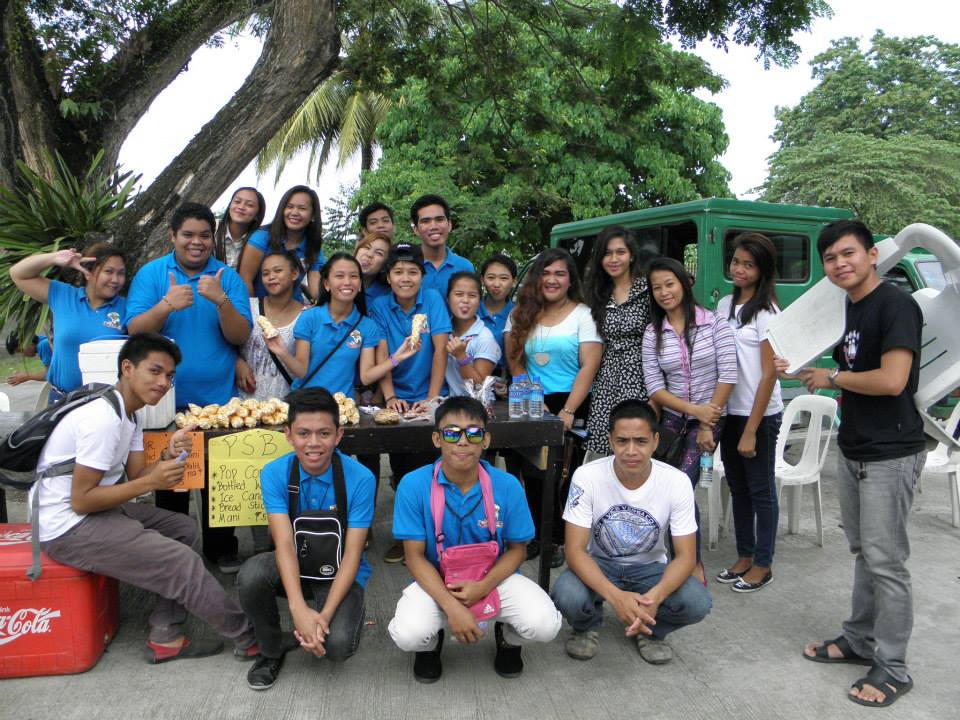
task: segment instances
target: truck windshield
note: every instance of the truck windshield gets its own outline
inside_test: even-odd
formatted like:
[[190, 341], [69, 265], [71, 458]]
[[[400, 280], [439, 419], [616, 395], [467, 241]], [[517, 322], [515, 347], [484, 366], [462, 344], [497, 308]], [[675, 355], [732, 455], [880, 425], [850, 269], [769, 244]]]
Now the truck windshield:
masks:
[[939, 291], [944, 289], [945, 285], [945, 279], [942, 267], [939, 261], [933, 260], [929, 261], [916, 262], [916, 268], [923, 280], [924, 286]]

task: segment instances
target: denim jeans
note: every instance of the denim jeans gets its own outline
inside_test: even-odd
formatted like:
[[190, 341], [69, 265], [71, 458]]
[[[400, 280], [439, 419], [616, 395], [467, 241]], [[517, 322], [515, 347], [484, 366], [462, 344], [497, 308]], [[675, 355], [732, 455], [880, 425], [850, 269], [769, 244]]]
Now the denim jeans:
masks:
[[[283, 587], [275, 557], [275, 552], [265, 552], [249, 558], [240, 569], [237, 582], [240, 604], [253, 624], [261, 654], [272, 659], [283, 656], [285, 643], [281, 631], [277, 596], [283, 593]], [[354, 654], [359, 646], [364, 617], [364, 589], [355, 581], [335, 612], [330, 624], [330, 631], [324, 644], [327, 659], [338, 662], [344, 661]], [[307, 602], [312, 598], [317, 612], [322, 609], [332, 583], [306, 582], [301, 585]]]
[[[660, 604], [656, 616], [656, 624], [651, 627], [653, 639], [662, 640], [670, 633], [682, 627], [700, 622], [708, 615], [712, 607], [711, 596], [705, 586], [694, 578], [690, 577]], [[597, 629], [603, 622], [603, 598], [583, 583], [573, 571], [568, 569], [562, 573], [556, 582], [551, 597], [563, 616], [577, 633]], [[644, 594], [660, 581], [667, 566], [663, 563], [625, 565], [598, 558], [594, 558], [606, 578], [621, 590]]]
[[765, 568], [771, 567], [774, 551], [779, 515], [775, 478], [776, 445], [783, 413], [763, 417], [756, 431], [756, 456], [752, 458], [743, 457], [736, 451], [749, 417], [728, 414], [721, 438], [720, 446], [725, 475], [731, 494], [738, 558], [752, 558], [755, 565]]
[[905, 565], [910, 551], [907, 530], [907, 518], [912, 505], [917, 479], [924, 465], [926, 453], [922, 452], [895, 459], [863, 463], [845, 458], [841, 453], [838, 458], [838, 493], [844, 530], [855, 561], [851, 616], [843, 624], [843, 634], [855, 652], [869, 658], [900, 682], [907, 680], [906, 651], [913, 624], [912, 588], [910, 574]]

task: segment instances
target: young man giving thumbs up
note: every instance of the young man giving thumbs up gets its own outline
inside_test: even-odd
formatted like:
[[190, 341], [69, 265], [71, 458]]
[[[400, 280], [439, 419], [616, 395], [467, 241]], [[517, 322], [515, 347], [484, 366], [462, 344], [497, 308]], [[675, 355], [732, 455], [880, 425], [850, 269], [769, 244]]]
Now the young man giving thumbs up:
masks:
[[237, 273], [212, 256], [215, 221], [209, 207], [195, 203], [184, 203], [175, 211], [171, 220], [170, 239], [174, 251], [143, 266], [136, 274], [128, 294], [126, 323], [131, 334], [139, 332], [158, 332], [173, 339], [181, 349], [183, 360], [177, 372], [176, 401], [178, 408], [193, 403], [202, 406], [213, 403], [224, 404], [236, 393], [234, 370], [237, 357], [237, 346], [243, 345], [251, 331], [252, 323], [245, 283]]
[[[176, 406], [224, 404], [236, 393], [235, 370], [237, 347], [245, 342], [253, 326], [245, 284], [238, 273], [213, 257], [214, 216], [208, 207], [195, 203], [184, 203], [173, 213], [169, 235], [174, 251], [144, 265], [136, 274], [128, 294], [126, 323], [130, 333], [157, 332], [174, 340], [183, 355], [177, 371]], [[205, 556], [218, 564], [222, 572], [236, 573], [240, 566], [233, 528], [208, 528], [207, 493], [203, 491], [203, 548]], [[162, 491], [157, 494], [157, 507], [186, 513], [190, 494]]]

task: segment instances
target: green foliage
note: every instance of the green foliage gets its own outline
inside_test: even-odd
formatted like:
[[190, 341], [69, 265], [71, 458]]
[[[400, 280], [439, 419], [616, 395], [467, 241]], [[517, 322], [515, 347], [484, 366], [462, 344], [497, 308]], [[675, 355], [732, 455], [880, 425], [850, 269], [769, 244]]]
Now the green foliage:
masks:
[[337, 251], [352, 251], [357, 238], [357, 214], [350, 209], [349, 198], [356, 192], [356, 186], [345, 186], [341, 185], [337, 196], [323, 207], [323, 245], [324, 255], [328, 258]]
[[960, 145], [916, 134], [904, 134], [885, 139], [854, 133], [822, 133], [806, 144], [782, 149], [773, 156], [762, 199], [769, 201], [850, 208], [876, 233], [895, 234], [911, 222], [925, 222], [936, 226], [954, 238], [960, 238]]
[[912, 133], [960, 143], [960, 45], [943, 42], [928, 36], [905, 38], [888, 37], [878, 31], [872, 39], [870, 48], [863, 52], [856, 38], [844, 38], [833, 42], [828, 50], [814, 58], [812, 75], [820, 83], [794, 107], [777, 109], [778, 125], [772, 137], [785, 147], [807, 143], [821, 132], [851, 132], [883, 138]]
[[420, 66], [420, 76], [408, 76], [398, 93], [406, 102], [390, 111], [381, 131], [382, 156], [377, 170], [363, 175], [361, 188], [351, 201], [354, 208], [378, 198], [392, 205], [403, 218], [413, 198], [427, 191], [445, 195], [455, 211], [452, 242], [458, 251], [478, 261], [496, 248], [523, 257], [541, 248], [553, 224], [573, 219], [728, 193], [726, 172], [717, 160], [727, 143], [719, 108], [692, 95], [697, 88], [720, 89], [722, 82], [697, 57], [673, 50], [655, 37], [644, 42], [629, 66], [618, 62], [616, 48], [627, 46], [619, 7], [597, 2], [586, 12], [571, 10], [536, 29], [490, 7], [482, 18], [432, 42], [431, 56]]
[[[12, 191], [0, 186], [0, 276], [9, 278], [9, 268], [27, 256], [69, 248], [81, 249], [91, 234], [105, 232], [110, 222], [117, 218], [129, 203], [139, 176], [107, 170], [101, 166], [104, 155], [100, 151], [82, 177], [75, 176], [59, 154], [46, 158], [46, 164], [54, 170], [54, 177], [49, 182], [20, 161], [17, 166], [27, 191]], [[24, 338], [41, 330], [46, 320], [47, 308], [26, 297], [11, 283], [7, 281], [0, 290], [0, 315], [4, 322], [13, 321]], [[48, 271], [48, 277], [70, 282], [76, 279], [70, 276], [62, 277], [59, 267]]]
[[850, 208], [876, 232], [894, 234], [911, 222], [929, 222], [956, 238], [960, 233], [960, 46], [929, 37], [893, 38], [878, 32], [865, 52], [852, 37], [839, 40], [812, 61], [813, 76], [821, 82], [794, 107], [778, 109], [774, 137], [782, 147], [770, 157], [769, 177], [761, 188], [763, 200]]

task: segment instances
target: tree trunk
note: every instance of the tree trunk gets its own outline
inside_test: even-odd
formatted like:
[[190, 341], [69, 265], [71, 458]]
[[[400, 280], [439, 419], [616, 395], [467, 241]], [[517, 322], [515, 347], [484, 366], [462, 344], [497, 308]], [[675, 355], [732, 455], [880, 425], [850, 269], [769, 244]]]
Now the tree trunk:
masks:
[[112, 229], [119, 244], [133, 256], [145, 261], [168, 251], [166, 236], [170, 214], [182, 201], [213, 203], [319, 83], [331, 74], [337, 63], [339, 47], [335, 0], [275, 0], [271, 27], [260, 58], [244, 84], [212, 120], [206, 124], [187, 146], [146, 190], [141, 193]]
[[25, 15], [21, 3], [11, 0], [0, 0], [0, 185], [12, 189], [18, 182], [15, 162], [21, 159], [42, 175], [50, 176], [50, 169], [44, 159], [44, 151], [51, 151], [57, 147], [56, 138], [63, 125], [55, 102], [50, 93], [42, 68], [40, 50], [33, 35], [33, 29]]

